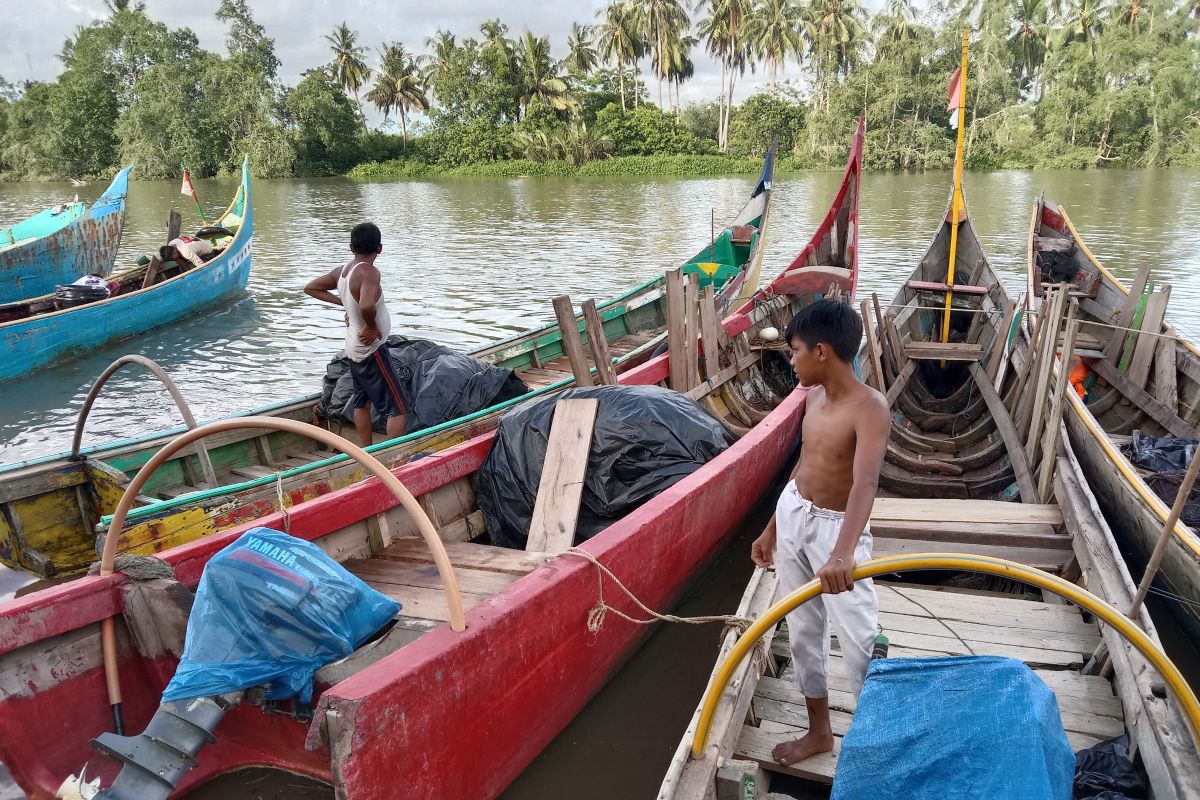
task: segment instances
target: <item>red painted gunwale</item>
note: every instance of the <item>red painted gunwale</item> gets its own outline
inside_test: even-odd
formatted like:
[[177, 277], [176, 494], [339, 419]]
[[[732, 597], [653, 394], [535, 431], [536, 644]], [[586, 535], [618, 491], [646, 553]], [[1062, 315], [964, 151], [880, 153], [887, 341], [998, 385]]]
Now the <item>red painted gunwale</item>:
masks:
[[[235, 708], [219, 726], [217, 743], [206, 748], [181, 785], [179, 795], [229, 770], [255, 765], [272, 766], [333, 782], [346, 798], [484, 798], [498, 795], [598, 690], [649, 629], [613, 619], [595, 636], [586, 631], [585, 618], [597, 600], [595, 567], [576, 557], [562, 557], [528, 574], [467, 613], [467, 631], [456, 635], [446, 624], [323, 693], [312, 728], [247, 707]], [[702, 566], [709, 562], [786, 465], [798, 436], [805, 392], [795, 391], [728, 451], [583, 545], [650, 607], [668, 608]], [[2, 683], [0, 701], [0, 757], [32, 798], [51, 798], [64, 777], [90, 760], [89, 774], [111, 779], [116, 770], [89, 750], [87, 740], [108, 728], [110, 720], [97, 642], [64, 661], [56, 675], [28, 675], [24, 688]], [[121, 612], [122, 575], [81, 579], [0, 605], [0, 680], [10, 666], [3, 655], [35, 643], [67, 650], [56, 637], [97, 629], [101, 619]], [[291, 508], [290, 532], [310, 541], [395, 506], [394, 498], [373, 479]], [[490, 433], [394, 471], [416, 496], [475, 472], [491, 446]], [[127, 727], [142, 730], [176, 664], [169, 656], [150, 662], [125, 646], [122, 661]], [[283, 526], [279, 513], [161, 553], [183, 583], [194, 587], [208, 558], [254, 525]], [[842, 187], [832, 208], [798, 262], [823, 238], [861, 163], [861, 120]], [[622, 384], [657, 384], [668, 376], [665, 354], [621, 376]], [[731, 335], [746, 330], [753, 307], [770, 296], [770, 285], [723, 323]], [[338, 732], [328, 744], [321, 740], [327, 713], [336, 712]], [[609, 591], [608, 602], [631, 612]]]

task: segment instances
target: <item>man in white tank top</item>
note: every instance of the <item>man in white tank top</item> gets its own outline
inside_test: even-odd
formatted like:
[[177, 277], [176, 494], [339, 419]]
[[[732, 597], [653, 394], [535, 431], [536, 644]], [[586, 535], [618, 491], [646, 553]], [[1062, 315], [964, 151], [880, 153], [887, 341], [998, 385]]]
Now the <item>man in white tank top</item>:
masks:
[[305, 288], [305, 293], [321, 301], [342, 306], [346, 309], [347, 332], [345, 342], [345, 353], [350, 362], [356, 391], [353, 398], [355, 427], [362, 445], [372, 444], [371, 405], [387, 420], [388, 439], [403, 435], [406, 427], [406, 407], [386, 343], [390, 330], [390, 317], [383, 299], [379, 271], [374, 262], [382, 251], [381, 232], [373, 223], [361, 223], [352, 230], [350, 246], [353, 257], [349, 262], [310, 282]]

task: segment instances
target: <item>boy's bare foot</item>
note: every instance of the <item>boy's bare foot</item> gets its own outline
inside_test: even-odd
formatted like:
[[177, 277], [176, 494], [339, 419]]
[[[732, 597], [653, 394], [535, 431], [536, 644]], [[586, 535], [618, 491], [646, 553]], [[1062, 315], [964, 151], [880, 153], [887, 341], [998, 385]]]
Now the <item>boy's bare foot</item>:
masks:
[[834, 746], [834, 738], [832, 733], [819, 733], [810, 731], [801, 738], [777, 745], [772, 752], [773, 757], [780, 765], [789, 766], [816, 755], [832, 751]]

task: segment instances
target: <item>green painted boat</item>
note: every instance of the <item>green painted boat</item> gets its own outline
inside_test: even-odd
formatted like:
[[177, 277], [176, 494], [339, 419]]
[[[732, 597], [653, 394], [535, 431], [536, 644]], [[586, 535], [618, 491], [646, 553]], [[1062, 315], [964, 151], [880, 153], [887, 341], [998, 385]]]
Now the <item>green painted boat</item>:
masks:
[[[151, 554], [239, 524], [363, 479], [361, 466], [306, 439], [278, 432], [233, 431], [204, 441], [202, 450], [190, 448], [162, 466], [147, 484], [122, 534], [121, 553]], [[50, 579], [78, 574], [96, 559], [96, 540], [129, 480], [181, 427], [93, 448], [78, 447], [85, 418], [77, 424], [76, 451], [0, 466], [0, 562]], [[436, 426], [375, 444], [368, 450], [392, 467], [492, 430], [504, 410], [518, 403], [568, 388], [574, 383], [557, 324], [551, 323], [472, 351], [474, 357], [513, 371], [531, 388], [527, 394]], [[742, 210], [719, 235], [681, 265], [684, 274], [697, 273], [702, 286], [715, 285], [721, 314], [746, 301], [757, 290], [768, 219], [774, 164], [773, 150], [766, 158], [760, 179]], [[597, 307], [617, 372], [644, 363], [665, 340], [666, 299], [661, 275]], [[319, 393], [231, 416], [266, 415], [313, 421]], [[462, 538], [469, 538], [471, 519], [459, 521]], [[438, 525], [438, 508], [425, 509]], [[575, 317], [586, 342], [582, 315]], [[332, 430], [343, 433], [340, 423], [329, 423]], [[345, 435], [354, 438], [352, 426], [346, 425]]]

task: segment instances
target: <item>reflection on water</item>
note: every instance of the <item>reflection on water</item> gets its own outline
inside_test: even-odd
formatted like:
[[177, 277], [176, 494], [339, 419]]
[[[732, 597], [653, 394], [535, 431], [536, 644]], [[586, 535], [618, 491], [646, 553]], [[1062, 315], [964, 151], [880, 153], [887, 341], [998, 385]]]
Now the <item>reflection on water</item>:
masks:
[[[753, 179], [564, 179], [462, 180], [360, 184], [341, 179], [257, 181], [253, 189], [256, 223], [254, 265], [248, 294], [211, 312], [95, 351], [87, 356], [0, 386], [0, 460], [12, 461], [67, 449], [78, 407], [94, 377], [119, 355], [137, 352], [164, 363], [201, 419], [219, 416], [319, 391], [325, 363], [341, 347], [342, 315], [303, 296], [302, 287], [311, 277], [339, 265], [348, 257], [348, 228], [361, 220], [373, 220], [383, 228], [385, 291], [396, 329], [465, 349], [551, 319], [550, 298], [566, 291], [577, 300], [609, 297], [692, 255], [710, 236], [710, 213], [722, 224], [741, 206]], [[1066, 205], [1094, 251], [1121, 275], [1131, 275], [1142, 262], [1152, 259], [1158, 276], [1173, 283], [1172, 316], [1186, 328], [1200, 331], [1200, 236], [1200, 170], [1109, 172], [1000, 172], [967, 176], [967, 189], [976, 229], [1011, 292], [1019, 295], [1031, 202], [1040, 190]], [[948, 173], [916, 175], [869, 174], [864, 178], [861, 217], [862, 291], [878, 291], [885, 303], [922, 253], [946, 205]], [[840, 176], [837, 172], [778, 175], [763, 275], [772, 275], [804, 244], [827, 207]], [[86, 438], [88, 444], [141, 434], [178, 422], [168, 398], [151, 379], [134, 368], [112, 380], [93, 411]], [[198, 223], [172, 182], [134, 182], [121, 259], [125, 262], [160, 245], [169, 206], [184, 212], [185, 229]], [[63, 184], [0, 184], [0, 222], [13, 220], [79, 191]], [[233, 181], [202, 181], [197, 189], [214, 212], [237, 188]], [[97, 184], [82, 190], [84, 200], [103, 189]]]

